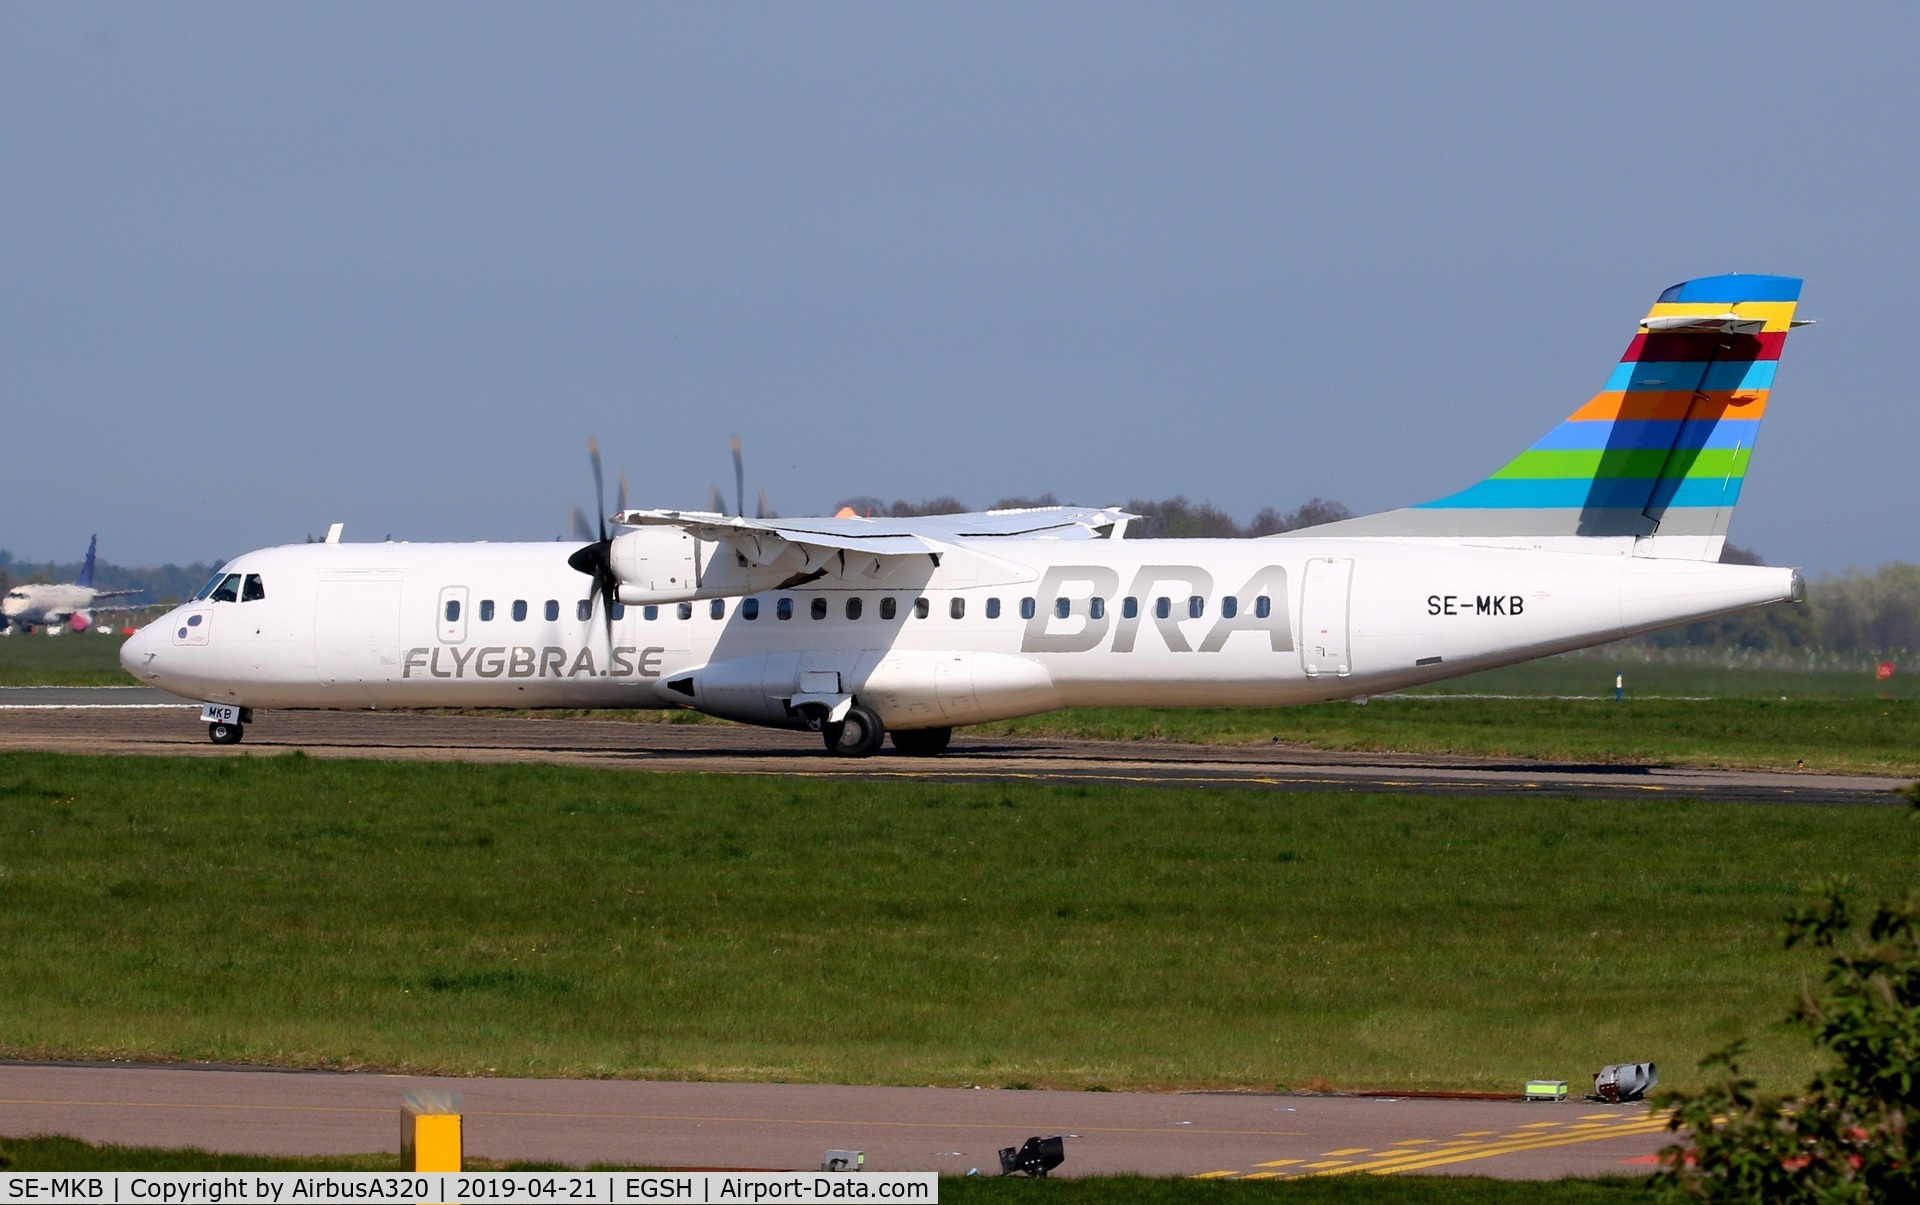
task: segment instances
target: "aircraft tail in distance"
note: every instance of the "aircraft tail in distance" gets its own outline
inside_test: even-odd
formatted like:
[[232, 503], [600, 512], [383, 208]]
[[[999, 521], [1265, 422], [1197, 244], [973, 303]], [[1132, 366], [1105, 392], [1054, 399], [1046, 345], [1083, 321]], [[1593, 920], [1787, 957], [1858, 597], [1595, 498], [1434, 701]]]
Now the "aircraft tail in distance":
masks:
[[1802, 282], [1799, 278], [1738, 274], [1688, 280], [1662, 292], [1599, 393], [1541, 439], [1482, 482], [1426, 504], [1287, 533], [1293, 536], [1369, 536], [1717, 561], [1738, 498], [1786, 335], [1791, 328]]
[[91, 587], [94, 573], [97, 544], [97, 533], [91, 536], [83, 566], [75, 584], [85, 587]]

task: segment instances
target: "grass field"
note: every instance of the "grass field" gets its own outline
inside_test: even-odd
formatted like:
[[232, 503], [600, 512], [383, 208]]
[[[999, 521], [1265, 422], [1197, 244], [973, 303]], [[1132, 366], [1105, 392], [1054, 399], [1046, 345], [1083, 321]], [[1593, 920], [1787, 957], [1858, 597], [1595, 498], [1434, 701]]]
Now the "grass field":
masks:
[[117, 656], [125, 638], [89, 632], [56, 636], [16, 633], [0, 639], [0, 686], [73, 685], [77, 686], [134, 685], [137, 681], [120, 666]]
[[1577, 1080], [1603, 1063], [1652, 1059], [1681, 1084], [1704, 1053], [1743, 1033], [1757, 1040], [1748, 1064], [1771, 1085], [1805, 1081], [1811, 1049], [1777, 1025], [1811, 956], [1781, 950], [1779, 917], [1825, 875], [1848, 875], [1863, 901], [1896, 895], [1914, 883], [1920, 833], [1909, 810], [1765, 807], [745, 779], [541, 767], [358, 763], [301, 758], [131, 759], [5, 754], [0, 768], [0, 1056], [171, 1059], [477, 1073], [1084, 1087], [1513, 1088], [1530, 1075]]
[[[973, 1202], [1117, 1203], [1123, 1205], [1204, 1205], [1275, 1200], [1300, 1205], [1620, 1205], [1650, 1198], [1645, 1180], [1621, 1178], [1518, 1182], [1475, 1177], [1402, 1176], [1386, 1177], [1357, 1176], [1239, 1183], [1134, 1177], [1053, 1178], [1043, 1181], [993, 1177], [947, 1177], [939, 1185], [940, 1200], [947, 1205], [968, 1205]], [[386, 1152], [352, 1156], [296, 1158], [217, 1154], [195, 1149], [148, 1148], [86, 1143], [63, 1137], [0, 1138], [0, 1170], [82, 1172], [390, 1171], [399, 1169], [398, 1155]], [[552, 1165], [467, 1159], [464, 1165], [468, 1171], [561, 1170]]]
[[984, 726], [976, 731], [1059, 735], [1119, 740], [1155, 739], [1217, 743], [1289, 741], [1327, 749], [1458, 753], [1554, 761], [1619, 762], [1789, 768], [1920, 777], [1920, 700], [1859, 698], [1735, 698], [1710, 700], [1638, 699], [1625, 701], [1555, 698], [1435, 698], [1402, 696], [1375, 699], [1365, 706], [1343, 703], [1284, 709], [1153, 710], [1141, 709], [1069, 710]]

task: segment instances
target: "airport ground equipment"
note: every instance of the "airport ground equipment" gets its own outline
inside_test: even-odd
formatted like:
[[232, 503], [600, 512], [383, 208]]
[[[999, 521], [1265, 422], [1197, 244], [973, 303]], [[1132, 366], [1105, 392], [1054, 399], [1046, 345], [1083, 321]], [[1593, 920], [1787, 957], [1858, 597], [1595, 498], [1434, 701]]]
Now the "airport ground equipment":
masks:
[[1566, 1100], [1568, 1095], [1568, 1082], [1559, 1080], [1531, 1080], [1526, 1083], [1524, 1093], [1526, 1100], [1560, 1102]]
[[863, 1151], [832, 1149], [826, 1151], [819, 1170], [825, 1172], [863, 1171], [865, 1156]]
[[1059, 1135], [1045, 1137], [1031, 1136], [1022, 1146], [1003, 1148], [998, 1152], [1003, 1176], [1021, 1173], [1033, 1178], [1045, 1178], [1051, 1170], [1061, 1165], [1064, 1160], [1064, 1137]]
[[1594, 1074], [1594, 1090], [1588, 1099], [1606, 1103], [1625, 1103], [1642, 1100], [1646, 1092], [1658, 1084], [1657, 1065], [1649, 1062], [1609, 1065]]
[[429, 1091], [409, 1091], [404, 1093], [401, 1120], [401, 1164], [403, 1170], [418, 1172], [458, 1172], [462, 1170], [462, 1116], [459, 1112], [460, 1098], [458, 1094]]

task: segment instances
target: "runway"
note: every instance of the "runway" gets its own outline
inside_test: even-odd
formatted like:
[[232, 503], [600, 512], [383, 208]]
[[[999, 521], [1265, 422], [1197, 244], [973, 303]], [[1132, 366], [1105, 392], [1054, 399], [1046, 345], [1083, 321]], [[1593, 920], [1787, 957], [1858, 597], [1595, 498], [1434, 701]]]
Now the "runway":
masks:
[[811, 1170], [829, 1148], [865, 1151], [869, 1170], [998, 1173], [997, 1150], [1034, 1136], [1066, 1135], [1067, 1160], [1056, 1175], [1139, 1174], [1230, 1179], [1352, 1174], [1470, 1174], [1519, 1179], [1652, 1171], [1654, 1153], [1670, 1139], [1661, 1120], [1641, 1105], [1211, 1093], [1169, 1094], [857, 1087], [822, 1085], [471, 1079], [185, 1067], [0, 1064], [0, 1134], [54, 1133], [132, 1145], [187, 1146], [246, 1154], [342, 1154], [397, 1150], [402, 1092], [422, 1088], [460, 1093], [467, 1154], [490, 1159], [684, 1168]]
[[0, 688], [0, 749], [177, 756], [269, 756], [298, 749], [316, 757], [549, 763], [635, 770], [912, 780], [1073, 782], [1125, 785], [1513, 796], [1546, 793], [1605, 799], [1695, 799], [1721, 802], [1838, 805], [1904, 805], [1891, 791], [1907, 784], [1902, 779], [1805, 773], [1600, 764], [1556, 764], [1435, 754], [1344, 753], [1291, 744], [1201, 745], [957, 734], [949, 753], [937, 759], [907, 758], [892, 753], [857, 761], [826, 758], [812, 735], [721, 724], [641, 723], [614, 720], [371, 712], [262, 712], [240, 747], [213, 747], [189, 705], [144, 688]]

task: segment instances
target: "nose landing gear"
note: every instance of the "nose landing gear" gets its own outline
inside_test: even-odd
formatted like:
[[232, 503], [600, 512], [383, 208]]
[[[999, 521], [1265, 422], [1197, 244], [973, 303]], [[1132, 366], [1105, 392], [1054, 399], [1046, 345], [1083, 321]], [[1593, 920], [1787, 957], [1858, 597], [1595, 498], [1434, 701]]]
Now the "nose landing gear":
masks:
[[234, 745], [240, 743], [244, 734], [244, 725], [238, 722], [216, 722], [208, 725], [208, 734], [211, 741], [218, 745]]

